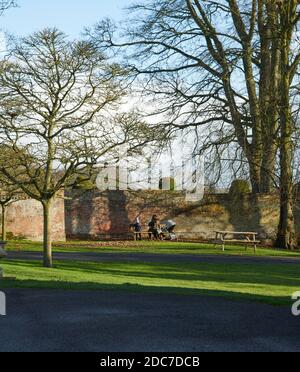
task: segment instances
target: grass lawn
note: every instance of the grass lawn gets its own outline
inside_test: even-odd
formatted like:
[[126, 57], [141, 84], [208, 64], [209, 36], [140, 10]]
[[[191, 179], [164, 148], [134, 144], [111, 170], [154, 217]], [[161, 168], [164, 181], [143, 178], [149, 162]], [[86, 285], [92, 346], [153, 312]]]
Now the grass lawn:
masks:
[[[254, 256], [253, 248], [250, 246], [246, 252], [243, 246], [227, 246], [225, 252], [222, 252], [221, 247], [215, 248], [212, 244], [194, 243], [170, 242], [153, 242], [149, 241], [137, 242], [103, 242], [81, 241], [71, 241], [64, 243], [54, 243], [53, 250], [55, 252], [79, 252], [114, 253], [140, 253], [163, 254], [209, 254], [247, 256]], [[42, 244], [40, 243], [27, 241], [10, 241], [7, 247], [7, 251], [42, 251]], [[293, 251], [293, 252], [260, 247], [257, 251], [256, 256], [291, 257], [300, 257], [300, 251]]]
[[[260, 264], [246, 263], [227, 264], [191, 263], [181, 262], [169, 264], [161, 263], [125, 262], [97, 262], [57, 261], [53, 269], [43, 269], [40, 262], [32, 261], [1, 260], [1, 265], [4, 269], [6, 276], [16, 277], [15, 281], [5, 280], [0, 282], [0, 288], [16, 287], [23, 288], [39, 288], [81, 290], [97, 290], [148, 291], [163, 293], [202, 294], [252, 300], [281, 305], [291, 304], [291, 294], [300, 290], [300, 284], [299, 265]], [[54, 244], [54, 252], [87, 252], [110, 253], [140, 253], [163, 254], [212, 254], [216, 255], [300, 257], [300, 252], [290, 252], [260, 247], [255, 255], [251, 247], [246, 252], [244, 247], [228, 246], [223, 254], [220, 246], [217, 250], [213, 245], [196, 243], [158, 242], [113, 242], [107, 243], [70, 241], [72, 242]], [[31, 251], [42, 251], [41, 243], [25, 241], [11, 241], [8, 246], [8, 250]]]
[[299, 265], [228, 264], [184, 263], [169, 264], [133, 262], [128, 263], [112, 262], [101, 263], [97, 262], [87, 262], [64, 261], [56, 262], [54, 269], [43, 269], [40, 262], [27, 261], [1, 260], [1, 265], [4, 269], [5, 275], [17, 277], [14, 281], [6, 280], [0, 281], [1, 289], [14, 287], [21, 288], [37, 288], [79, 290], [111, 290], [153, 292], [158, 293], [176, 293], [185, 295], [196, 294], [201, 294], [258, 301], [276, 305], [287, 305], [291, 303], [291, 294], [300, 289]]

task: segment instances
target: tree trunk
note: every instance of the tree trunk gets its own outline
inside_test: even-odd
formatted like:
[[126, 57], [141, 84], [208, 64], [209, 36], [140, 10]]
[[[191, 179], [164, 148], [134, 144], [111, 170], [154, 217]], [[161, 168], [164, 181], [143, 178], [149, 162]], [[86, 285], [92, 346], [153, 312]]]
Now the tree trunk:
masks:
[[293, 201], [290, 196], [289, 186], [282, 189], [281, 191], [280, 204], [281, 202], [280, 213], [280, 220], [276, 245], [279, 248], [290, 250], [294, 250], [297, 246], [297, 243], [295, 229], [295, 225], [293, 207]]
[[277, 149], [277, 144], [276, 146], [275, 142], [271, 142], [271, 143], [265, 146], [264, 147], [264, 152], [261, 169], [261, 175], [260, 192], [263, 193], [267, 194], [271, 193], [274, 188], [275, 184], [275, 165]]
[[280, 104], [279, 97], [280, 75], [280, 39], [278, 35], [279, 29], [279, 19], [275, 1], [263, 0], [257, 2], [258, 8], [258, 30], [261, 46], [261, 62], [259, 88], [260, 107], [262, 120], [263, 146], [263, 150], [261, 172], [261, 183], [260, 187], [261, 193], [270, 193], [274, 188], [276, 179], [275, 170], [276, 157], [278, 149], [277, 137], [279, 117], [278, 108]]
[[291, 80], [289, 60], [292, 35], [293, 30], [291, 26], [291, 7], [296, 5], [293, 0], [293, 4], [289, 2], [282, 4], [281, 11], [281, 33], [281, 82], [280, 91], [281, 95], [280, 116], [280, 127], [281, 131], [280, 154], [281, 180], [280, 191], [281, 189], [280, 201], [280, 221], [278, 230], [277, 245], [278, 247], [291, 250], [297, 246], [297, 242], [295, 230], [294, 208], [292, 158], [293, 160], [293, 144], [292, 137], [293, 131], [292, 112], [290, 104], [290, 88]]
[[[282, 110], [286, 113], [282, 114], [281, 123], [281, 133], [280, 164], [281, 168], [280, 207], [280, 221], [278, 230], [277, 245], [280, 248], [292, 250], [297, 246], [297, 242], [295, 229], [294, 208], [293, 183], [292, 164], [293, 145], [291, 140], [292, 128], [292, 121], [290, 109], [285, 109], [286, 105]], [[289, 105], [289, 102], [285, 103]]]
[[250, 175], [250, 180], [253, 194], [258, 194], [261, 192], [260, 187], [261, 183], [260, 172], [260, 165], [256, 164], [254, 159], [252, 157], [249, 161]]
[[6, 205], [3, 205], [2, 203], [2, 240], [5, 241], [6, 241], [7, 235], [7, 231], [6, 226], [7, 228], [6, 221], [6, 215], [7, 209]]
[[265, 193], [267, 194], [271, 193], [274, 187], [275, 175], [275, 165], [277, 150], [277, 146], [274, 140], [269, 143], [264, 145], [263, 152], [257, 151], [254, 146], [251, 154], [246, 154], [249, 165], [250, 175], [250, 180], [253, 194]]
[[51, 220], [52, 214], [52, 201], [50, 200], [46, 200], [42, 202], [43, 206], [44, 220], [44, 239], [43, 243], [44, 251], [44, 257], [43, 261], [44, 267], [48, 268], [52, 268], [53, 264], [52, 257], [52, 218]]

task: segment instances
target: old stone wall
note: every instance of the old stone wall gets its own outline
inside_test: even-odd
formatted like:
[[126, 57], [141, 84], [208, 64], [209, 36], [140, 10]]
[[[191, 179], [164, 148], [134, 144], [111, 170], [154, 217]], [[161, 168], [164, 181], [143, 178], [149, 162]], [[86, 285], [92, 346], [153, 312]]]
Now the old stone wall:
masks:
[[[268, 241], [276, 239], [276, 234], [279, 218], [279, 200], [278, 195], [269, 195], [255, 196], [248, 194], [232, 199], [229, 194], [215, 195], [206, 195], [202, 201], [197, 203], [186, 203], [184, 194], [177, 192], [133, 192], [111, 191], [103, 192], [91, 191], [79, 196], [73, 194], [71, 199], [66, 201], [66, 233], [69, 238], [90, 238], [113, 237], [128, 232], [128, 227], [138, 215], [140, 217], [145, 230], [150, 219], [153, 214], [158, 214], [162, 220], [172, 217], [177, 223], [177, 232], [182, 234], [191, 239], [201, 239], [205, 240], [213, 238], [215, 230], [254, 231], [259, 232], [261, 240]], [[300, 214], [296, 208], [297, 226], [300, 231]]]

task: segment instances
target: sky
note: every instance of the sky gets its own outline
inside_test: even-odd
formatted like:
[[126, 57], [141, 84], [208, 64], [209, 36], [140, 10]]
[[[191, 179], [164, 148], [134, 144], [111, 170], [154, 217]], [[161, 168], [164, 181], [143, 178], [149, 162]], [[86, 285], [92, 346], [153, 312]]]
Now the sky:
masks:
[[55, 26], [66, 33], [71, 37], [78, 37], [84, 28], [92, 25], [103, 18], [108, 17], [119, 21], [124, 14], [122, 9], [131, 3], [131, 0], [18, 0], [19, 7], [7, 11], [0, 19], [0, 27], [2, 31], [12, 33], [20, 36], [24, 36], [47, 27], [51, 27]]

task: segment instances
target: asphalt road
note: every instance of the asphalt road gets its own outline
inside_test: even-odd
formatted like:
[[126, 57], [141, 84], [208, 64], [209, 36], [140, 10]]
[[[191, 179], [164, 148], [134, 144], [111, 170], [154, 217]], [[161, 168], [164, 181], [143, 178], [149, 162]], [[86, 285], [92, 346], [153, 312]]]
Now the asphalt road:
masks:
[[63, 351], [120, 352], [141, 351], [145, 352], [210, 351], [300, 351], [300, 339], [299, 334], [300, 318], [292, 317], [289, 307], [277, 307], [261, 304], [233, 301], [226, 299], [201, 296], [189, 296], [121, 293], [115, 292], [85, 292], [38, 290], [26, 290], [10, 289], [5, 291], [7, 296], [7, 316], [0, 317], [0, 327], [1, 333], [0, 351]]
[[[69, 253], [57, 252], [53, 254], [54, 260], [71, 260], [87, 262], [91, 261], [100, 262], [139, 262], [170, 263], [184, 262], [226, 264], [234, 263], [249, 264], [287, 264], [300, 265], [300, 257], [260, 257], [250, 256], [202, 255], [176, 254], [159, 254], [137, 253], [95, 253], [91, 252], [77, 253]], [[8, 251], [8, 259], [17, 260], [42, 260], [42, 253], [38, 252], [24, 252]]]

